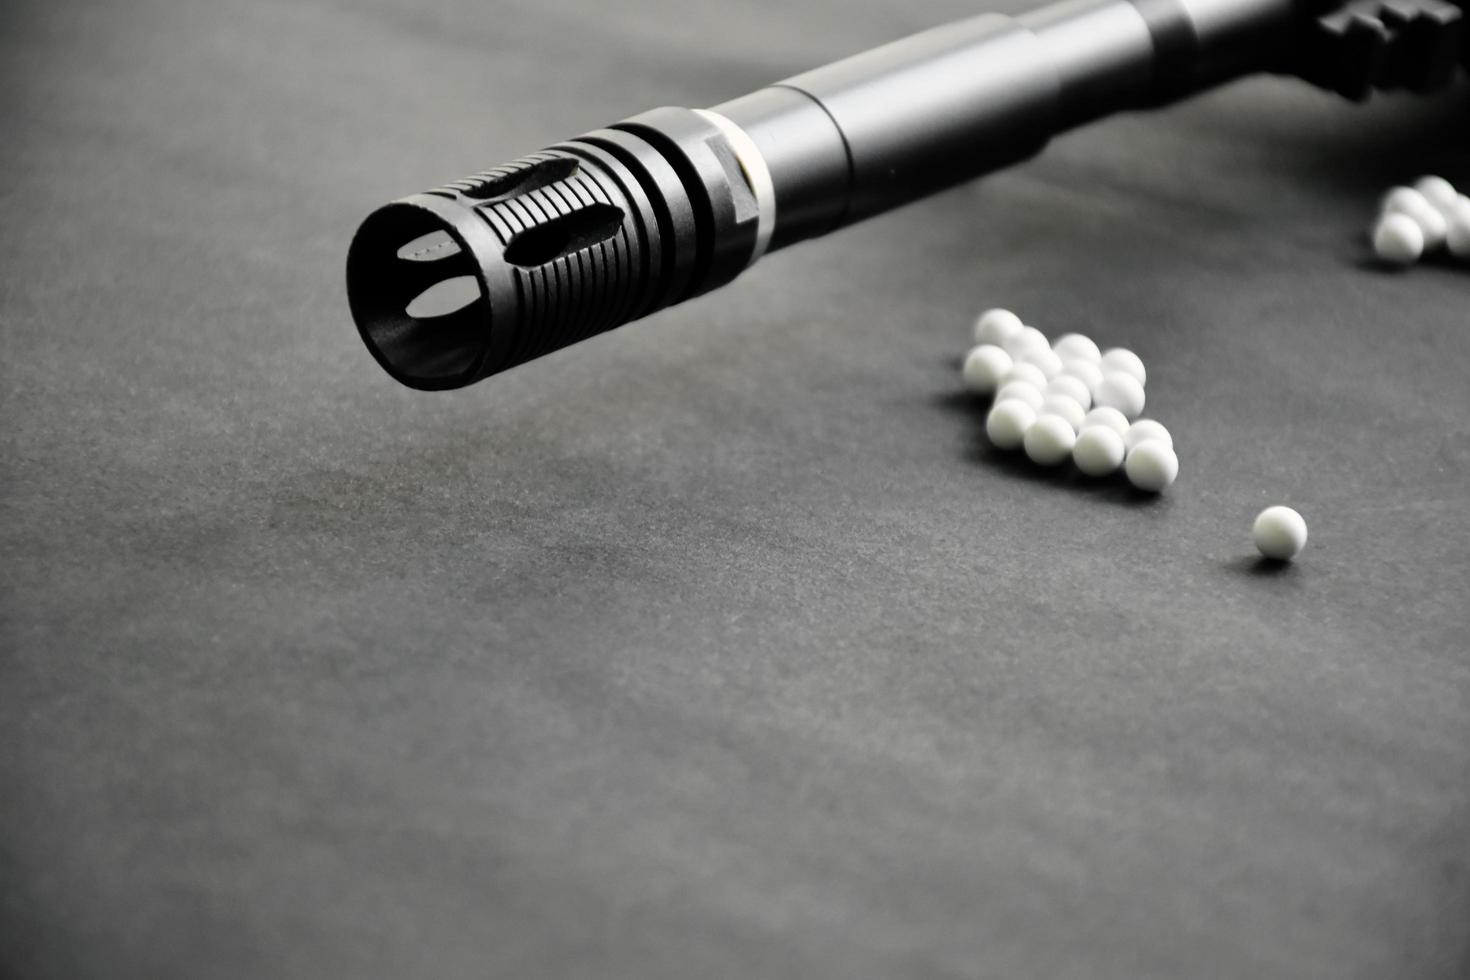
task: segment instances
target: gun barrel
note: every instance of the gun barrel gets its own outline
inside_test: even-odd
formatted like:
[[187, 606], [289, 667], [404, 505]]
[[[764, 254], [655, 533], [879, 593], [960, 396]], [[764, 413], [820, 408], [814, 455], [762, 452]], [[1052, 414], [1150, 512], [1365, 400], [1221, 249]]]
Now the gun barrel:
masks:
[[1287, 43], [1295, 9], [1290, 0], [1066, 0], [1016, 18], [991, 13], [945, 25], [794, 77], [712, 109], [750, 135], [770, 172], [776, 195], [775, 247], [825, 232], [1031, 156], [1059, 132], [1116, 111], [1169, 102], [1218, 81], [1267, 67]]
[[1018, 17], [985, 14], [946, 25], [800, 75], [706, 110], [660, 108], [580, 136], [498, 168], [387, 205], [367, 217], [351, 245], [347, 268], [349, 302], [363, 340], [387, 373], [413, 388], [457, 388], [725, 284], [768, 251], [832, 230], [1033, 155], [1059, 132], [1116, 111], [1165, 103], [1221, 81], [1272, 66], [1298, 20], [1297, 0], [1065, 0]]

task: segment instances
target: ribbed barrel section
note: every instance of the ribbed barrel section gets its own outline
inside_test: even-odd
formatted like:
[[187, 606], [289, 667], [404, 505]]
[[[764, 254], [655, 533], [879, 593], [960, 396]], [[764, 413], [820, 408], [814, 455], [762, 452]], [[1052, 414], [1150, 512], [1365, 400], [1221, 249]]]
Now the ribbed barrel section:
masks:
[[349, 298], [365, 343], [388, 372], [404, 383], [417, 388], [453, 388], [625, 323], [648, 292], [649, 258], [659, 231], [622, 182], [638, 186], [631, 174], [610, 172], [617, 164], [553, 148], [389, 205], [368, 218], [354, 242], [348, 261]]
[[664, 108], [387, 205], [365, 219], [349, 251], [346, 276], [353, 315], [366, 346], [388, 373], [404, 384], [425, 390], [456, 388], [598, 334], [728, 281], [751, 260], [759, 216], [738, 161], [720, 129], [692, 111]]
[[502, 326], [515, 336], [505, 356], [517, 364], [604, 331], [626, 320], [647, 280], [648, 236], [622, 192], [602, 175], [571, 154], [550, 152], [530, 157], [480, 176], [484, 182], [460, 191], [473, 201], [484, 188], [534, 177], [539, 169], [553, 169], [558, 179], [474, 205], [476, 214], [489, 225], [505, 256], [517, 295], [513, 321]]

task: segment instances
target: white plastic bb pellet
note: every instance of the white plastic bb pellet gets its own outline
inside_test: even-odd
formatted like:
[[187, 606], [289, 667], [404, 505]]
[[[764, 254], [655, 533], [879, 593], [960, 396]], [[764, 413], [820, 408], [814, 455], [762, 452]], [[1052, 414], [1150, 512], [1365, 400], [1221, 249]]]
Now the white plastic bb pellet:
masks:
[[1458, 258], [1470, 259], [1470, 198], [1461, 196], [1453, 209], [1448, 222], [1446, 245], [1450, 253]]
[[1081, 359], [1064, 357], [1062, 376], [1068, 376], [1076, 378], [1084, 383], [1090, 392], [1103, 380], [1103, 371], [1097, 364]]
[[1446, 215], [1458, 200], [1459, 195], [1454, 185], [1444, 178], [1436, 175], [1425, 175], [1416, 180], [1413, 186], [1431, 205]]
[[969, 389], [980, 394], [988, 394], [993, 393], [1014, 366], [1010, 356], [997, 345], [983, 344], [973, 348], [966, 357], [962, 371], [963, 380]]
[[1030, 350], [1050, 350], [1050, 345], [1045, 335], [1035, 327], [1023, 326], [1022, 330], [1012, 335], [1001, 345], [1014, 359]]
[[1125, 447], [1123, 438], [1116, 430], [1106, 425], [1099, 424], [1084, 427], [1077, 437], [1073, 449], [1073, 459], [1079, 470], [1090, 476], [1100, 477], [1113, 473], [1123, 464], [1125, 457]]
[[1084, 429], [1090, 426], [1101, 425], [1113, 429], [1121, 438], [1125, 437], [1130, 427], [1130, 423], [1126, 416], [1115, 408], [1108, 406], [1096, 406], [1087, 413], [1084, 419]]
[[1172, 448], [1174, 444], [1171, 435], [1163, 425], [1153, 419], [1139, 419], [1131, 424], [1124, 438], [1126, 448], [1130, 451], [1145, 440], [1152, 439], [1157, 439]]
[[[1419, 227], [1423, 238], [1422, 251], [1433, 251], [1444, 243], [1447, 232], [1447, 223], [1444, 214], [1429, 201], [1419, 190], [1409, 187], [1395, 187], [1386, 194], [1382, 203], [1380, 218], [1396, 214], [1408, 217]], [[1380, 220], [1379, 227], [1384, 223]]]
[[1133, 376], [1142, 386], [1147, 384], [1147, 372], [1141, 359], [1133, 351], [1123, 348], [1114, 348], [1107, 351], [1102, 355], [1100, 366], [1105, 375], [1115, 371], [1121, 371]]
[[1425, 238], [1421, 225], [1410, 216], [1401, 212], [1388, 212], [1381, 217], [1373, 231], [1372, 240], [1374, 251], [1380, 260], [1398, 266], [1411, 265], [1421, 257], [1425, 248]]
[[1134, 447], [1127, 455], [1124, 468], [1129, 481], [1139, 489], [1152, 492], [1160, 492], [1172, 484], [1178, 476], [1179, 462], [1173, 449], [1158, 440], [1147, 440]]
[[1114, 408], [1130, 420], [1137, 418], [1143, 411], [1146, 401], [1144, 388], [1134, 375], [1120, 371], [1106, 372], [1103, 381], [1093, 392], [1094, 405]]
[[1015, 449], [1021, 446], [1026, 433], [1035, 421], [1037, 416], [1036, 409], [1026, 402], [1015, 398], [1006, 398], [997, 401], [988, 414], [986, 422], [986, 433], [992, 444], [1001, 449]]
[[1039, 411], [1040, 415], [1053, 414], [1058, 415], [1066, 419], [1073, 429], [1074, 433], [1081, 428], [1085, 415], [1083, 407], [1068, 395], [1062, 394], [1047, 394]]
[[1033, 364], [1042, 370], [1047, 379], [1051, 379], [1060, 375], [1063, 370], [1063, 364], [1061, 358], [1051, 349], [1037, 349], [1025, 349], [1016, 358], [1017, 362]]
[[1040, 414], [1026, 431], [1023, 442], [1027, 456], [1033, 461], [1041, 465], [1052, 466], [1058, 465], [1069, 458], [1075, 442], [1076, 434], [1067, 418], [1054, 414]]
[[977, 344], [989, 344], [1003, 347], [1006, 341], [1020, 333], [1024, 325], [1018, 316], [1006, 309], [994, 308], [985, 311], [976, 319], [973, 330], [974, 339]]
[[1012, 399], [1024, 401], [1034, 410], [1039, 410], [1044, 400], [1044, 396], [1041, 388], [1029, 382], [1023, 381], [1013, 381], [1005, 383], [997, 392], [995, 401], [997, 405], [1002, 401]]
[[1051, 379], [1043, 390], [1046, 395], [1059, 394], [1064, 395], [1075, 401], [1084, 411], [1090, 408], [1092, 403], [1091, 389], [1081, 379], [1063, 374]]
[[1308, 532], [1304, 518], [1292, 508], [1278, 505], [1267, 508], [1258, 515], [1253, 524], [1252, 539], [1264, 557], [1284, 561], [1293, 559], [1301, 553], [1307, 541]]
[[1064, 360], [1072, 358], [1081, 359], [1093, 364], [1099, 364], [1102, 358], [1102, 353], [1098, 346], [1092, 339], [1085, 335], [1074, 333], [1069, 333], [1058, 338], [1053, 344], [1053, 348]]
[[1036, 365], [1023, 361], [1016, 361], [1004, 379], [1006, 383], [1014, 381], [1024, 381], [1034, 385], [1038, 388], [1044, 388], [1048, 382], [1047, 378], [1043, 370]]

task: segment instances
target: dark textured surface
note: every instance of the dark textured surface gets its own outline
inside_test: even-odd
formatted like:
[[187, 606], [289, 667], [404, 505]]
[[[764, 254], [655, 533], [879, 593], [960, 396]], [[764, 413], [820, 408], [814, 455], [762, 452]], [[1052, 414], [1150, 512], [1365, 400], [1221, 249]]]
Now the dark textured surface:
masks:
[[[1351, 107], [1287, 81], [1253, 80], [1161, 114], [1116, 119], [1059, 141], [1036, 162], [767, 261], [730, 289], [463, 391], [434, 397], [395, 387], [368, 358], [346, 317], [341, 265], [354, 224], [373, 206], [659, 103], [704, 104], [967, 11], [969, 4], [723, 3], [529, 4], [138, 1], [6, 4], [0, 14], [0, 451], [0, 973], [20, 977], [1465, 977], [1470, 952], [1470, 273], [1443, 265], [1390, 276], [1364, 267], [1361, 228], [1383, 185], [1431, 169], [1470, 181], [1465, 94]], [[1158, 502], [1049, 477], [988, 454], [954, 369], [974, 309], [1009, 304], [1048, 331], [1083, 328], [1146, 357], [1153, 406], [1181, 444], [1181, 482]], [[1252, 562], [1248, 522], [1273, 501], [1303, 510], [1313, 538], [1300, 564], [1272, 574]]]

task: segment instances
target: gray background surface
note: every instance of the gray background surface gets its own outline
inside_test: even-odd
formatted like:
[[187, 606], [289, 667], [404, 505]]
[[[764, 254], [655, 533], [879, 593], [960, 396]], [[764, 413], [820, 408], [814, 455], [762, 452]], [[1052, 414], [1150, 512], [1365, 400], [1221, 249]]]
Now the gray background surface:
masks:
[[[729, 289], [454, 394], [399, 389], [371, 362], [348, 320], [341, 273], [349, 235], [369, 208], [657, 104], [704, 105], [974, 9], [960, 0], [525, 4], [303, 0], [10, 3], [0, 23], [0, 972], [17, 977], [1465, 977], [1470, 956], [1470, 272], [1439, 264], [1392, 276], [1366, 267], [1361, 231], [1383, 186], [1434, 169], [1470, 184], [1466, 93], [1353, 107], [1286, 80], [1251, 80], [1162, 113], [1119, 118], [1061, 139], [1032, 163], [766, 261]], [[1180, 442], [1181, 481], [1159, 500], [1037, 472], [984, 449], [979, 410], [958, 394], [956, 363], [974, 310], [998, 303], [1051, 332], [1080, 329], [1145, 356], [1151, 406]], [[1256, 509], [1278, 501], [1305, 512], [1313, 541], [1297, 566], [1272, 574], [1255, 565], [1247, 531]]]

